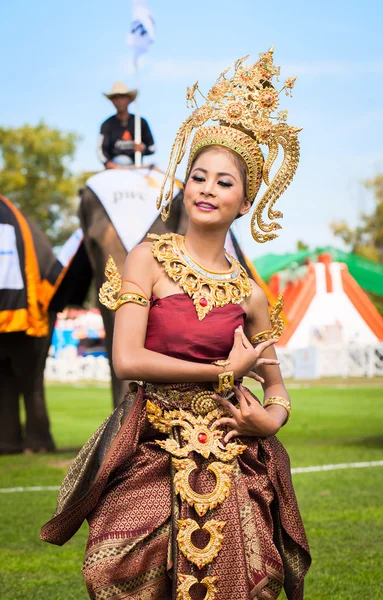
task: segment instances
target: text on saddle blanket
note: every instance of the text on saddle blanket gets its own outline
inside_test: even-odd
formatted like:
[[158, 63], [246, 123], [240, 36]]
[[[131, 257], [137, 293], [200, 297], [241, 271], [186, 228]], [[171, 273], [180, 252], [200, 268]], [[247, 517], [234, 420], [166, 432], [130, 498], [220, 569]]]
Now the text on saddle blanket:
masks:
[[[141, 241], [159, 215], [156, 203], [164, 176], [162, 172], [154, 168], [146, 167], [138, 169], [133, 168], [105, 170], [87, 179], [87, 185], [99, 199], [112, 223], [126, 250], [128, 252]], [[174, 189], [174, 198], [178, 193], [182, 184], [178, 183]]]

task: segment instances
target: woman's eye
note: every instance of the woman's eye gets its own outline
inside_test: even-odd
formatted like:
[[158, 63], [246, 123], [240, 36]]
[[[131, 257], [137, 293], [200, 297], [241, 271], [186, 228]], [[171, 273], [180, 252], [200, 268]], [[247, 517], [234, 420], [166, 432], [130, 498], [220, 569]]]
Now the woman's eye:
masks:
[[222, 180], [218, 181], [218, 184], [224, 187], [232, 187], [233, 184], [231, 182], [225, 181], [220, 181]]
[[192, 178], [195, 181], [199, 182], [203, 182], [204, 180], [204, 178], [200, 176], [197, 175], [193, 175]]

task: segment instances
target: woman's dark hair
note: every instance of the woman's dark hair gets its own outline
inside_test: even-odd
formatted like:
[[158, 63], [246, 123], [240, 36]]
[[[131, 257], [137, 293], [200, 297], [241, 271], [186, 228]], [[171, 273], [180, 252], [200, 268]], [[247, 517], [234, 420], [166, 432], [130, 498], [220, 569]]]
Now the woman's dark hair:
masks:
[[247, 173], [246, 166], [242, 158], [236, 153], [225, 147], [211, 145], [204, 148], [195, 156], [190, 168], [188, 176], [185, 182], [186, 185], [188, 179], [196, 162], [199, 157], [211, 150], [218, 149], [226, 150], [231, 157], [233, 162], [239, 171], [243, 185], [244, 193], [245, 198], [247, 198], [247, 193], [246, 189], [247, 185]]

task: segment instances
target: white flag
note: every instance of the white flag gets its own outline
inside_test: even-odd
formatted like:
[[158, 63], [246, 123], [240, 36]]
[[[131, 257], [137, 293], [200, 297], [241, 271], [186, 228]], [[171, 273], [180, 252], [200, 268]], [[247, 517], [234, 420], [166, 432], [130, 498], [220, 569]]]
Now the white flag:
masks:
[[152, 13], [145, 0], [132, 0], [132, 23], [130, 32], [128, 38], [127, 43], [134, 48], [134, 63], [137, 64], [137, 60], [140, 55], [148, 50], [149, 46], [155, 39], [154, 22]]

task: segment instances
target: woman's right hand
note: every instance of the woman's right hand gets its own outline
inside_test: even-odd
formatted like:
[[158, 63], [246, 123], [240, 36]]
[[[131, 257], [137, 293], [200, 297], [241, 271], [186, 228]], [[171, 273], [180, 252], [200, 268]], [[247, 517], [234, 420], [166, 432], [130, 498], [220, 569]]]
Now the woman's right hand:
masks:
[[239, 326], [235, 331], [233, 347], [228, 357], [230, 364], [227, 368], [233, 371], [236, 379], [240, 378], [246, 375], [251, 371], [264, 364], [269, 365], [279, 365], [281, 362], [276, 359], [260, 358], [265, 349], [275, 344], [278, 340], [274, 338], [258, 344], [255, 349], [244, 333], [242, 326]]

